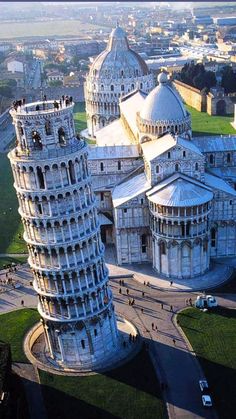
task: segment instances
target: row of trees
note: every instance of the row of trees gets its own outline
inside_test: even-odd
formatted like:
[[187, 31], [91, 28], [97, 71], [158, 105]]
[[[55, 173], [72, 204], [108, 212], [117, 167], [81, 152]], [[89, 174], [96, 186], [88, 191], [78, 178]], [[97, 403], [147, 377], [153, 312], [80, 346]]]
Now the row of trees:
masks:
[[181, 81], [192, 86], [201, 90], [205, 88], [208, 90], [216, 85], [216, 80], [215, 73], [211, 71], [206, 71], [204, 65], [200, 63], [196, 64], [193, 62], [190, 63], [186, 63], [182, 69], [180, 75]]
[[13, 98], [14, 96], [14, 90], [17, 84], [15, 80], [13, 79], [8, 79], [6, 80], [0, 80], [0, 96], [3, 96], [7, 98]]
[[[210, 71], [206, 71], [204, 65], [200, 63], [196, 64], [193, 62], [189, 63], [186, 63], [182, 69], [180, 75], [180, 80], [185, 83], [197, 88], [201, 90], [205, 88], [208, 92], [211, 87], [216, 86], [217, 82], [216, 77], [214, 72]], [[221, 71], [221, 86], [225, 89], [225, 93], [229, 93], [236, 92], [236, 75], [233, 70], [231, 66], [225, 66]]]

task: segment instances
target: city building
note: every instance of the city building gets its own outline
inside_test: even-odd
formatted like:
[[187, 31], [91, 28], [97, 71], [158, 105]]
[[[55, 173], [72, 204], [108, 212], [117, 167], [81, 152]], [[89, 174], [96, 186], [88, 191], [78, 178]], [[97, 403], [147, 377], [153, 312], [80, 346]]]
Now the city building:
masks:
[[73, 103], [68, 100], [59, 102], [52, 101], [23, 104], [18, 102], [11, 111], [17, 139], [16, 146], [8, 155], [10, 160], [14, 178], [14, 183], [19, 203], [19, 210], [24, 228], [24, 238], [27, 244], [29, 253], [29, 263], [34, 276], [34, 287], [38, 295], [38, 309], [43, 327], [48, 355], [55, 364], [68, 368], [86, 367], [92, 369], [102, 365], [119, 350], [118, 332], [111, 291], [108, 285], [108, 272], [104, 260], [104, 246], [101, 240], [98, 216], [87, 163], [87, 147], [84, 141], [76, 137], [73, 119]]
[[96, 131], [120, 117], [119, 106], [119, 99], [134, 90], [139, 89], [145, 92], [149, 92], [153, 88], [154, 84], [153, 77], [144, 61], [137, 53], [130, 49], [126, 35], [124, 31], [121, 27], [117, 26], [111, 33], [107, 47], [94, 61], [87, 76], [85, 86], [85, 96], [88, 130], [89, 136], [94, 136]]
[[120, 100], [120, 118], [97, 132], [97, 145], [90, 148], [89, 164], [100, 210], [104, 216], [102, 224], [102, 238], [104, 242], [115, 244], [118, 264], [150, 262], [158, 273], [169, 278], [190, 278], [203, 274], [209, 270], [211, 257], [234, 256], [236, 252], [236, 176], [236, 136], [192, 137], [190, 115], [185, 108], [177, 91], [172, 87], [165, 74], [161, 73], [158, 77], [159, 85], [147, 95], [141, 91], [131, 92]]

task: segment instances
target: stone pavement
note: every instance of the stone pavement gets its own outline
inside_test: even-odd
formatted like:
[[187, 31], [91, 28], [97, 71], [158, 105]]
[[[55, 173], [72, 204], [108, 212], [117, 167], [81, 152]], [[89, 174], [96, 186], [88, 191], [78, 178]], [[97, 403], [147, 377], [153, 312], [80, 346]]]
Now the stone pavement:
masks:
[[[164, 392], [164, 398], [167, 403], [170, 418], [184, 419], [203, 418], [216, 418], [217, 416], [214, 410], [204, 410], [201, 404], [201, 394], [198, 383], [199, 379], [203, 377], [203, 373], [195, 356], [189, 349], [183, 336], [176, 327], [173, 317], [175, 313], [185, 307], [185, 299], [191, 297], [193, 301], [196, 297], [192, 287], [186, 289], [180, 288], [174, 283], [171, 287], [168, 280], [164, 288], [161, 282], [152, 287], [150, 278], [154, 273], [151, 268], [146, 265], [133, 266], [132, 270], [127, 267], [118, 267], [114, 261], [114, 254], [112, 248], [107, 248], [106, 257], [111, 276], [134, 274], [134, 278], [124, 279], [125, 285], [122, 289], [122, 294], [119, 293], [119, 279], [110, 279], [110, 285], [113, 292], [116, 311], [131, 321], [137, 328], [149, 346], [150, 355], [156, 372], [160, 382], [166, 383], [168, 387]], [[28, 284], [32, 277], [27, 265], [20, 267], [15, 277], [21, 282], [21, 288], [5, 292], [0, 294], [0, 311], [2, 312], [16, 309], [21, 307], [21, 300], [24, 299], [25, 306], [36, 307], [37, 299], [33, 288]], [[234, 308], [236, 307], [236, 298], [235, 294], [218, 295], [219, 303], [224, 306]], [[128, 305], [128, 298], [135, 298], [135, 303], [133, 307]], [[150, 287], [143, 285], [144, 280], [150, 283]], [[215, 285], [209, 277], [208, 283]], [[224, 269], [226, 265], [218, 265]], [[5, 277], [5, 273], [1, 273], [1, 277]], [[217, 270], [218, 273], [226, 271]], [[129, 295], [125, 292], [127, 287]], [[156, 275], [154, 281], [158, 281]], [[154, 329], [151, 328], [154, 322]]]
[[42, 394], [39, 380], [39, 376], [37, 370], [34, 366], [30, 364], [20, 363], [13, 363], [13, 370], [17, 375], [21, 377], [25, 390], [29, 411], [30, 419], [47, 419], [47, 415]]
[[172, 291], [190, 292], [193, 291], [201, 291], [213, 288], [227, 281], [232, 274], [234, 269], [231, 263], [228, 267], [228, 260], [221, 260], [221, 263], [213, 263], [209, 272], [193, 279], [174, 279], [172, 285], [170, 285], [170, 280], [163, 276], [160, 276], [152, 267], [150, 263], [136, 264], [119, 266], [117, 265], [114, 251], [114, 247], [110, 246], [106, 250], [105, 260], [108, 267], [110, 276], [127, 275], [133, 275], [134, 279], [142, 283], [149, 282], [153, 287], [167, 291], [169, 291], [171, 286]]
[[[217, 416], [214, 410], [207, 411], [202, 407], [201, 400], [201, 394], [198, 383], [198, 380], [204, 376], [196, 357], [190, 352], [182, 335], [180, 334], [173, 321], [174, 314], [171, 310], [171, 306], [165, 302], [167, 298], [166, 293], [164, 299], [160, 296], [160, 292], [152, 287], [147, 287], [131, 279], [125, 279], [125, 287], [122, 287], [122, 294], [119, 293], [120, 284], [118, 280], [112, 279], [110, 282], [114, 297], [116, 310], [129, 318], [137, 327], [148, 345], [152, 361], [156, 372], [160, 382], [167, 384], [168, 388], [163, 395], [168, 407], [169, 418], [187, 419], [200, 418], [216, 418]], [[128, 304], [128, 298], [135, 298], [135, 304], [132, 308]], [[183, 296], [181, 296], [181, 303], [183, 308], [185, 303]], [[130, 291], [128, 296], [126, 292], [127, 288]], [[163, 301], [163, 309], [160, 307]], [[154, 323], [154, 329], [152, 329], [152, 323]]]
[[[0, 293], [0, 312], [6, 312], [18, 309], [22, 307], [21, 302], [23, 299], [25, 307], [37, 307], [37, 300], [36, 293], [30, 283], [32, 280], [32, 275], [27, 265], [20, 265], [16, 273], [12, 273], [8, 275], [12, 277], [13, 281], [21, 285], [19, 286], [21, 287], [13, 289], [11, 285], [0, 285], [0, 289], [5, 289], [5, 291]], [[0, 270], [0, 279], [5, 281], [5, 270]]]

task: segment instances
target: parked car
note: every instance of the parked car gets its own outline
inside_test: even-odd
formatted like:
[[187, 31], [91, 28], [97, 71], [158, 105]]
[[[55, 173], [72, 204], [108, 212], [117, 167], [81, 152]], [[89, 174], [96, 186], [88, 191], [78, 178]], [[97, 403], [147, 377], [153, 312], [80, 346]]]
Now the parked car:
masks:
[[218, 305], [217, 299], [213, 296], [212, 295], [208, 295], [202, 294], [204, 295], [199, 295], [195, 301], [195, 307], [198, 308], [202, 309], [207, 308], [217, 307]]
[[203, 396], [202, 394], [202, 403], [204, 407], [212, 407], [212, 400], [210, 395], [208, 395], [204, 394]]
[[201, 391], [204, 392], [206, 390], [208, 391], [209, 390], [209, 386], [207, 380], [205, 379], [201, 379], [203, 380], [199, 380], [199, 386]]

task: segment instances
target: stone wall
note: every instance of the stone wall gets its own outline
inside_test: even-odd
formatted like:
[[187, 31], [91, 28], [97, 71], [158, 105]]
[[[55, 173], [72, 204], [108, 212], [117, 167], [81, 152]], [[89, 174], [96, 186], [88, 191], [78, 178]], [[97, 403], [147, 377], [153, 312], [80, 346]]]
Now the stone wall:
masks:
[[214, 96], [211, 92], [207, 96], [207, 113], [210, 115], [230, 115], [234, 113], [234, 103], [230, 96], [221, 93]]
[[174, 80], [173, 84], [186, 104], [192, 107], [201, 112], [207, 111], [206, 110], [206, 94], [201, 92], [200, 90], [195, 88], [180, 81], [176, 80]]

